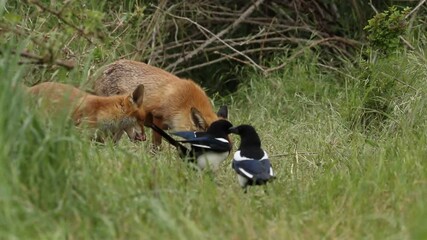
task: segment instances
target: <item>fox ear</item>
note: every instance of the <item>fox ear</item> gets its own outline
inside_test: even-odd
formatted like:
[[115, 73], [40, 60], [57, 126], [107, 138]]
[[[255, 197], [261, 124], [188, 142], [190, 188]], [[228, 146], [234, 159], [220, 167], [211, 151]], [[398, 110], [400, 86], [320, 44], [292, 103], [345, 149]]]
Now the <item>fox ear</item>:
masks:
[[206, 128], [207, 130], [207, 124], [205, 120], [202, 115], [196, 108], [192, 107], [191, 110], [191, 117], [193, 121], [197, 128], [205, 130]]
[[226, 119], [228, 118], [228, 107], [226, 105], [222, 105], [224, 106], [221, 106], [217, 113], [217, 116], [221, 118]]
[[141, 84], [139, 85], [138, 85], [136, 89], [135, 89], [131, 95], [131, 97], [134, 103], [139, 107], [141, 106], [143, 102], [144, 92], [144, 86], [145, 85]]

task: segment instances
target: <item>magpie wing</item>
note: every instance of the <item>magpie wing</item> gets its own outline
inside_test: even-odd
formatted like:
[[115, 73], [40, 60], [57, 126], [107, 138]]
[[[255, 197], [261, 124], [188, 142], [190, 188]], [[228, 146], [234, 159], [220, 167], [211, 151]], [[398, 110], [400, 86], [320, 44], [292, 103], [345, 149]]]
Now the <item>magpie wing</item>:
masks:
[[177, 132], [173, 132], [172, 134], [188, 140], [192, 139], [206, 136], [207, 133], [205, 132], [186, 131], [179, 131]]
[[239, 161], [233, 160], [232, 168], [233, 166], [233, 168], [239, 175], [244, 176], [249, 179], [257, 180], [261, 180], [264, 181], [269, 179], [270, 177], [270, 165], [268, 159], [260, 161], [258, 160], [243, 160]]
[[270, 159], [264, 159], [260, 161], [261, 163], [264, 167], [264, 169], [268, 169], [268, 174], [269, 172], [270, 177], [275, 177], [271, 164], [269, 160]]
[[190, 143], [194, 148], [207, 149], [214, 151], [221, 152], [231, 151], [231, 146], [229, 142], [225, 139], [219, 138], [214, 138], [207, 136], [203, 136], [205, 137], [198, 137], [190, 139], [185, 140], [181, 140], [178, 142], [186, 143]]

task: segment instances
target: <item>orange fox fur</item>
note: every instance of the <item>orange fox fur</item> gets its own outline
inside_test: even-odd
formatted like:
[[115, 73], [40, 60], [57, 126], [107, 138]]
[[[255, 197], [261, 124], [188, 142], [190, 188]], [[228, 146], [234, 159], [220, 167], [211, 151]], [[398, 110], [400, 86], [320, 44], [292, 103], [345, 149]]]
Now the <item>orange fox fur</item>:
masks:
[[[143, 131], [143, 124], [145, 117], [145, 112], [142, 106], [143, 101], [144, 89], [144, 85], [139, 85], [135, 87], [133, 92], [127, 94], [105, 97], [92, 95], [78, 89], [70, 85], [52, 82], [45, 82], [26, 89], [30, 94], [39, 98], [43, 101], [43, 106], [47, 107], [47, 110], [51, 115], [65, 108], [70, 114], [75, 125], [80, 126], [82, 125], [96, 130], [101, 135], [96, 137], [98, 141], [104, 141], [106, 137], [111, 137], [116, 143], [120, 138], [125, 130], [131, 139], [134, 139], [133, 133], [127, 131], [136, 124], [140, 126]], [[142, 136], [145, 141], [145, 135], [142, 131]]]
[[[153, 123], [162, 128], [177, 131], [189, 130], [200, 131], [206, 130], [211, 123], [221, 118], [227, 118], [227, 108], [223, 106], [217, 115], [213, 110], [210, 100], [201, 87], [191, 80], [181, 79], [174, 75], [159, 68], [140, 62], [128, 60], [119, 60], [104, 67], [99, 71], [94, 83], [94, 90], [97, 95], [111, 96], [111, 95], [128, 93], [139, 84], [143, 84], [145, 88], [145, 93], [143, 106], [147, 115], [145, 125], [149, 126]], [[161, 136], [154, 132], [153, 137], [153, 145], [157, 146], [161, 144]]]

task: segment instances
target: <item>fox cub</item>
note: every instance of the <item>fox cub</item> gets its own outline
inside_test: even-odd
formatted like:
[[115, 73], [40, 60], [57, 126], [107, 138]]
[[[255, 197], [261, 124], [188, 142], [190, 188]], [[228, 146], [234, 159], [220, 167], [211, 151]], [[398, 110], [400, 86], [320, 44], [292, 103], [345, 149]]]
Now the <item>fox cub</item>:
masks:
[[[140, 84], [130, 93], [121, 95], [107, 96], [109, 97], [92, 95], [70, 85], [52, 82], [45, 82], [40, 84], [27, 88], [27, 92], [31, 95], [39, 99], [41, 106], [45, 109], [48, 114], [57, 114], [62, 111], [66, 111], [70, 115], [73, 122], [76, 126], [82, 127], [86, 127], [94, 131], [94, 139], [103, 143], [109, 137], [116, 143], [126, 131], [131, 140], [145, 140], [145, 137], [143, 124], [145, 120], [145, 112], [142, 106], [144, 94], [144, 85]], [[137, 135], [132, 129], [136, 124], [142, 129], [142, 133]]]

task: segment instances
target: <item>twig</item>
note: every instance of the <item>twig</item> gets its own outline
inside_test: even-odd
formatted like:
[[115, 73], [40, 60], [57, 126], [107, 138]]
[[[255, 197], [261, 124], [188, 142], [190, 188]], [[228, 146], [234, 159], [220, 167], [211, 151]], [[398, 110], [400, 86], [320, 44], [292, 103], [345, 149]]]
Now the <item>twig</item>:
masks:
[[297, 146], [295, 145], [294, 157], [295, 161], [294, 160], [291, 166], [291, 170], [294, 170], [290, 172], [292, 173], [292, 176], [293, 174], [295, 180], [299, 179], [298, 178], [298, 172], [299, 158], [297, 150], [296, 151]]
[[[51, 63], [64, 67], [69, 70], [73, 69], [75, 67], [73, 62], [69, 61], [67, 61], [57, 60], [53, 61], [52, 56], [53, 56], [52, 52], [53, 50], [45, 45], [45, 44], [36, 38], [30, 35], [30, 40], [35, 44], [45, 48], [49, 51], [50, 54], [48, 56], [44, 57], [39, 56], [25, 51], [19, 54], [23, 57], [30, 59], [36, 60], [37, 61], [29, 62], [25, 62], [25, 63], [30, 64], [42, 64]], [[1, 24], [0, 23], [0, 28], [14, 33], [23, 36], [28, 35], [28, 33], [22, 31], [17, 29], [18, 28], [11, 28], [5, 25]], [[12, 52], [16, 54], [15, 50]], [[22, 65], [24, 62], [21, 62]], [[0, 54], [2, 53], [0, 50]]]
[[[242, 60], [231, 55], [229, 55], [219, 52], [215, 51], [214, 53], [216, 53], [222, 56], [226, 59], [230, 59], [244, 64], [249, 65], [251, 64], [247, 61]], [[262, 52], [262, 49], [261, 50]]]
[[36, 60], [35, 62], [31, 62], [29, 63], [36, 64], [43, 64], [52, 63], [65, 68], [69, 70], [73, 69], [75, 66], [73, 62], [68, 61], [56, 60], [52, 61], [51, 58], [51, 56], [47, 57], [43, 57], [36, 55], [32, 53], [26, 52], [22, 52], [21, 51], [20, 56], [30, 59], [32, 59]]
[[299, 154], [296, 149], [295, 147], [295, 154], [296, 166], [300, 165], [299, 164]]
[[[232, 46], [243, 46], [247, 44], [262, 43], [264, 40], [264, 43], [279, 42], [274, 45], [285, 43], [284, 42], [298, 43], [310, 41], [307, 39], [299, 38], [291, 36], [281, 36], [290, 31], [307, 31], [316, 36], [320, 35], [313, 30], [309, 29], [305, 26], [300, 27], [288, 27], [287, 29], [281, 30], [274, 29], [274, 30], [270, 32], [266, 32], [262, 34], [257, 33], [255, 37], [250, 37], [246, 36], [229, 39], [223, 39]], [[163, 45], [163, 48], [158, 48], [155, 52], [154, 56], [163, 56], [161, 60], [168, 60], [177, 57], [183, 56], [185, 51], [184, 47], [188, 47], [193, 44], [195, 45], [204, 43], [207, 40], [192, 40], [197, 38], [198, 34], [192, 34], [185, 38], [181, 39], [178, 41], [168, 43]], [[218, 45], [202, 50], [206, 53], [211, 51], [218, 50], [228, 47], [222, 43], [221, 45]], [[168, 54], [167, 55], [167, 51], [172, 51], [178, 48], [184, 50], [178, 53]], [[248, 38], [253, 38], [249, 41], [248, 43]], [[191, 48], [192, 51], [194, 48]], [[176, 25], [175, 20], [174, 23]]]
[[29, 0], [29, 3], [33, 3], [44, 11], [54, 15], [65, 24], [71, 27], [80, 33], [80, 35], [84, 37], [89, 43], [93, 44], [93, 42], [87, 35], [84, 31], [84, 30], [75, 25], [64, 18], [61, 14], [62, 10], [61, 12], [57, 12], [49, 8], [44, 6], [42, 3], [37, 0]]
[[[148, 58], [149, 65], [154, 57], [154, 52], [156, 41], [156, 36], [158, 35], [159, 29], [159, 24], [160, 26], [162, 20], [160, 20], [162, 9], [166, 6], [167, 0], [160, 0], [158, 9], [154, 12], [146, 28], [146, 34], [143, 35], [142, 39], [138, 42], [137, 47], [140, 50], [136, 51], [138, 52], [143, 56], [145, 55], [146, 49], [150, 51]], [[149, 44], [151, 40], [151, 48], [146, 47], [149, 45]]]
[[237, 19], [230, 25], [217, 34], [213, 33], [196, 22], [188, 18], [179, 16], [166, 12], [169, 15], [173, 17], [186, 20], [194, 24], [199, 28], [207, 32], [213, 36], [204, 43], [194, 50], [167, 67], [166, 66], [166, 70], [170, 70], [175, 68], [179, 64], [186, 60], [191, 58], [201, 52], [204, 48], [212, 43], [216, 40], [221, 42], [237, 53], [238, 53], [247, 59], [257, 68], [263, 71], [265, 70], [255, 62], [252, 59], [231, 46], [221, 39], [221, 37], [233, 29], [238, 25], [256, 9], [264, 0], [257, 0], [254, 4], [241, 14], [239, 18]]
[[[292, 44], [305, 43], [309, 41], [310, 40], [305, 39], [291, 38], [287, 38], [283, 37], [283, 38], [279, 37], [275, 38], [257, 39], [250, 42], [251, 43], [238, 42], [237, 39], [234, 39], [233, 43], [229, 44], [232, 46], [240, 46], [244, 44], [268, 43], [276, 42], [278, 42], [278, 43], [274, 45], [279, 45], [286, 42], [287, 43], [294, 43]], [[227, 46], [221, 45], [217, 45], [212, 47], [204, 49], [204, 53], [209, 52], [221, 50], [225, 48], [227, 48]], [[182, 56], [182, 53], [176, 53], [172, 54], [168, 54], [168, 55], [164, 57], [164, 60], [167, 60]], [[284, 49], [282, 48], [278, 47], [274, 47], [274, 48], [270, 50]], [[160, 55], [162, 51], [156, 51], [156, 55]], [[239, 53], [234, 53], [233, 56], [240, 55]], [[201, 41], [194, 41], [195, 43], [199, 42], [203, 42]], [[183, 45], [187, 44], [186, 42], [181, 44]], [[241, 51], [241, 52], [246, 53], [245, 51]], [[232, 41], [230, 40], [224, 40], [227, 41]]]
[[336, 37], [331, 37], [318, 40], [312, 42], [309, 46], [303, 47], [303, 48], [299, 50], [290, 57], [288, 58], [286, 62], [278, 66], [265, 70], [265, 73], [267, 73], [275, 71], [284, 67], [292, 60], [294, 59], [303, 53], [308, 49], [310, 49], [316, 46], [324, 43], [330, 41], [340, 41], [347, 44], [352, 46], [358, 44], [359, 44], [359, 42], [352, 40], [347, 39], [340, 37], [338, 37], [334, 36]]
[[313, 152], [299, 152], [295, 151], [294, 153], [286, 153], [273, 155], [269, 156], [269, 158], [282, 157], [293, 156], [297, 154], [298, 155], [316, 155], [319, 153]]
[[3, 29], [9, 32], [15, 33], [15, 34], [23, 36], [29, 37], [30, 40], [35, 44], [45, 48], [49, 48], [43, 42], [33, 36], [28, 32], [27, 32], [20, 30], [17, 28], [18, 26], [13, 27], [15, 28], [2, 24], [0, 24], [0, 29]]
[[307, 157], [303, 155], [301, 155], [301, 158], [311, 165], [312, 166], [317, 168], [318, 166], [313, 162], [307, 159]]
[[409, 49], [414, 50], [415, 50], [415, 46], [414, 48], [403, 36], [399, 36], [399, 38]]
[[338, 69], [331, 66], [326, 65], [319, 63], [317, 65], [322, 67], [327, 68], [331, 70], [335, 71], [343, 75], [352, 79], [353, 80], [358, 80], [358, 79]]
[[394, 76], [392, 76], [386, 73], [382, 72], [381, 73], [381, 74], [387, 77], [390, 77], [396, 81], [400, 83], [417, 92], [420, 90], [418, 89], [417, 89], [411, 85], [401, 80]]
[[372, 0], [370, 0], [368, 4], [369, 4], [376, 14], [378, 14], [379, 13], [377, 9], [375, 7], [372, 2]]
[[[203, 67], [211, 65], [215, 63], [229, 59], [231, 59], [235, 60], [235, 56], [241, 55], [237, 53], [232, 53], [234, 54], [225, 55], [222, 57], [210, 61], [195, 65], [192, 66], [187, 68], [181, 69], [175, 72], [175, 74], [177, 74], [192, 70]], [[268, 50], [282, 50], [285, 48], [275, 47], [267, 47], [265, 48], [249, 49], [241, 52], [246, 54], [251, 53]], [[240, 60], [240, 62], [246, 63], [250, 64], [248, 62]]]
[[419, 9], [421, 6], [422, 5], [427, 1], [425, 0], [421, 0], [415, 8], [405, 16], [405, 20], [406, 19]]
[[151, 52], [147, 63], [150, 64], [154, 57], [154, 52], [156, 40], [157, 30], [157, 26], [154, 26], [153, 29], [152, 33], [151, 48]]

